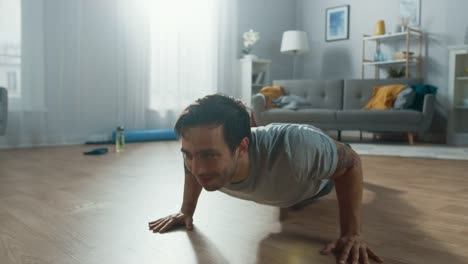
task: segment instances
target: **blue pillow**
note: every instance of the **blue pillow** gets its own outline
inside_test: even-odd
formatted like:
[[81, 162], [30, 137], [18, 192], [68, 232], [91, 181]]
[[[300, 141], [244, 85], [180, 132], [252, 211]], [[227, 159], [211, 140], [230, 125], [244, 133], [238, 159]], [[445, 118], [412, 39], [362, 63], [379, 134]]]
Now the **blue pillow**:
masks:
[[414, 90], [409, 86], [407, 86], [399, 93], [393, 105], [393, 109], [407, 109], [412, 106], [414, 101], [415, 95], [416, 94]]
[[415, 97], [412, 105], [410, 108], [418, 111], [422, 111], [424, 100], [425, 95], [428, 94], [436, 94], [438, 88], [434, 86], [427, 84], [417, 84], [411, 86], [412, 88], [415, 92]]

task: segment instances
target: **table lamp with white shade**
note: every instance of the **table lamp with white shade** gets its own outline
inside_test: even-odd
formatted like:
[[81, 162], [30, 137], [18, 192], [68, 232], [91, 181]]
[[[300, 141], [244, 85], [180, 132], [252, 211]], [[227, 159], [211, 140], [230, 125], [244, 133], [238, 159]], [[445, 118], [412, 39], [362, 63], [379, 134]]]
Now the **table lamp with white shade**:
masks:
[[309, 51], [309, 49], [307, 33], [303, 31], [292, 30], [290, 31], [286, 31], [283, 33], [281, 47], [281, 53], [286, 54], [290, 54], [294, 55], [293, 62], [293, 80], [295, 77], [295, 70], [297, 55], [305, 53]]

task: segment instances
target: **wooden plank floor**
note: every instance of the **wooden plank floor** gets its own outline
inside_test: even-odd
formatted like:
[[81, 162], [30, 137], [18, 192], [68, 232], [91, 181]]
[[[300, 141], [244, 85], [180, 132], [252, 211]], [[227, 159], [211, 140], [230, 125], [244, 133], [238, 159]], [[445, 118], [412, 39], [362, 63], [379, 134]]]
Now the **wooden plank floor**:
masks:
[[[324, 244], [338, 236], [336, 196], [332, 194], [301, 210], [288, 211], [281, 222], [279, 209], [239, 200], [218, 192], [202, 192], [195, 220], [195, 229], [192, 233], [181, 229], [163, 235], [150, 233], [146, 228], [149, 221], [178, 211], [181, 202], [183, 178], [182, 163], [178, 142], [128, 144], [125, 153], [98, 156], [83, 156], [82, 152], [93, 148], [89, 146], [74, 146], [27, 149], [0, 150], [0, 263], [51, 263], [55, 264], [112, 263], [334, 263], [333, 257], [320, 255], [319, 251]], [[379, 157], [363, 157], [365, 177], [364, 210], [364, 235], [375, 250], [389, 263], [468, 263], [468, 161], [458, 161]]]

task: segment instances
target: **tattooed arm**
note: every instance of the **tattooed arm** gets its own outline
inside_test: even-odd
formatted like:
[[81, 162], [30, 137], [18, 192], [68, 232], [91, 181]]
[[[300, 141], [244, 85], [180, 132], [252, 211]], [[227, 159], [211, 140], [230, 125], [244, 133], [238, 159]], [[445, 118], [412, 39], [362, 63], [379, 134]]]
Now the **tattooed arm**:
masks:
[[339, 239], [331, 243], [324, 249], [324, 253], [329, 253], [334, 250], [337, 263], [347, 263], [348, 258], [354, 261], [359, 261], [359, 263], [370, 263], [368, 259], [373, 259], [379, 262], [384, 261], [376, 255], [367, 247], [367, 243], [361, 238], [361, 207], [363, 191], [363, 176], [360, 158], [357, 153], [353, 151], [350, 147], [339, 142], [335, 142], [337, 147], [338, 157], [338, 161], [337, 168], [332, 178], [334, 180], [339, 207], [339, 213], [341, 234]]
[[341, 236], [346, 235], [360, 235], [360, 226], [361, 222], [360, 220], [362, 195], [363, 189], [363, 178], [361, 164], [359, 156], [350, 148], [342, 143], [336, 142], [338, 155], [338, 159], [337, 168], [332, 178], [335, 183], [340, 212]]

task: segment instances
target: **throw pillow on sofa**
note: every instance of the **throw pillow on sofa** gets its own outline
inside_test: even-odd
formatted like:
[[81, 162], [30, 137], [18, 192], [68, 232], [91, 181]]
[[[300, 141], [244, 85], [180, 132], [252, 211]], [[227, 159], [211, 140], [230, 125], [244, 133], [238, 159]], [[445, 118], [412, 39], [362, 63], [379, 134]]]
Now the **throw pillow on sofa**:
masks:
[[387, 109], [391, 109], [395, 100], [396, 100], [397, 96], [400, 92], [400, 91], [404, 89], [405, 85], [401, 84], [394, 84], [390, 85], [380, 86], [373, 88], [373, 94], [369, 101], [363, 109], [377, 109], [382, 110]]
[[409, 86], [406, 86], [397, 96], [397, 97], [393, 105], [393, 108], [396, 109], [406, 109], [410, 108], [413, 104], [415, 97], [416, 92]]
[[306, 99], [300, 96], [291, 94], [292, 95], [285, 95], [273, 100], [273, 103], [277, 105], [279, 107], [283, 109], [296, 110], [304, 108], [310, 108], [311, 106], [310, 102]]
[[266, 86], [262, 88], [259, 92], [259, 93], [263, 94], [266, 98], [266, 109], [278, 107], [273, 103], [273, 100], [278, 98], [284, 95], [284, 92], [282, 87], [277, 85], [275, 86]]
[[434, 86], [426, 84], [419, 84], [415, 85], [412, 85], [412, 88], [415, 92], [415, 97], [413, 105], [410, 108], [415, 110], [422, 111], [424, 100], [425, 95], [428, 94], [436, 94], [438, 88]]

